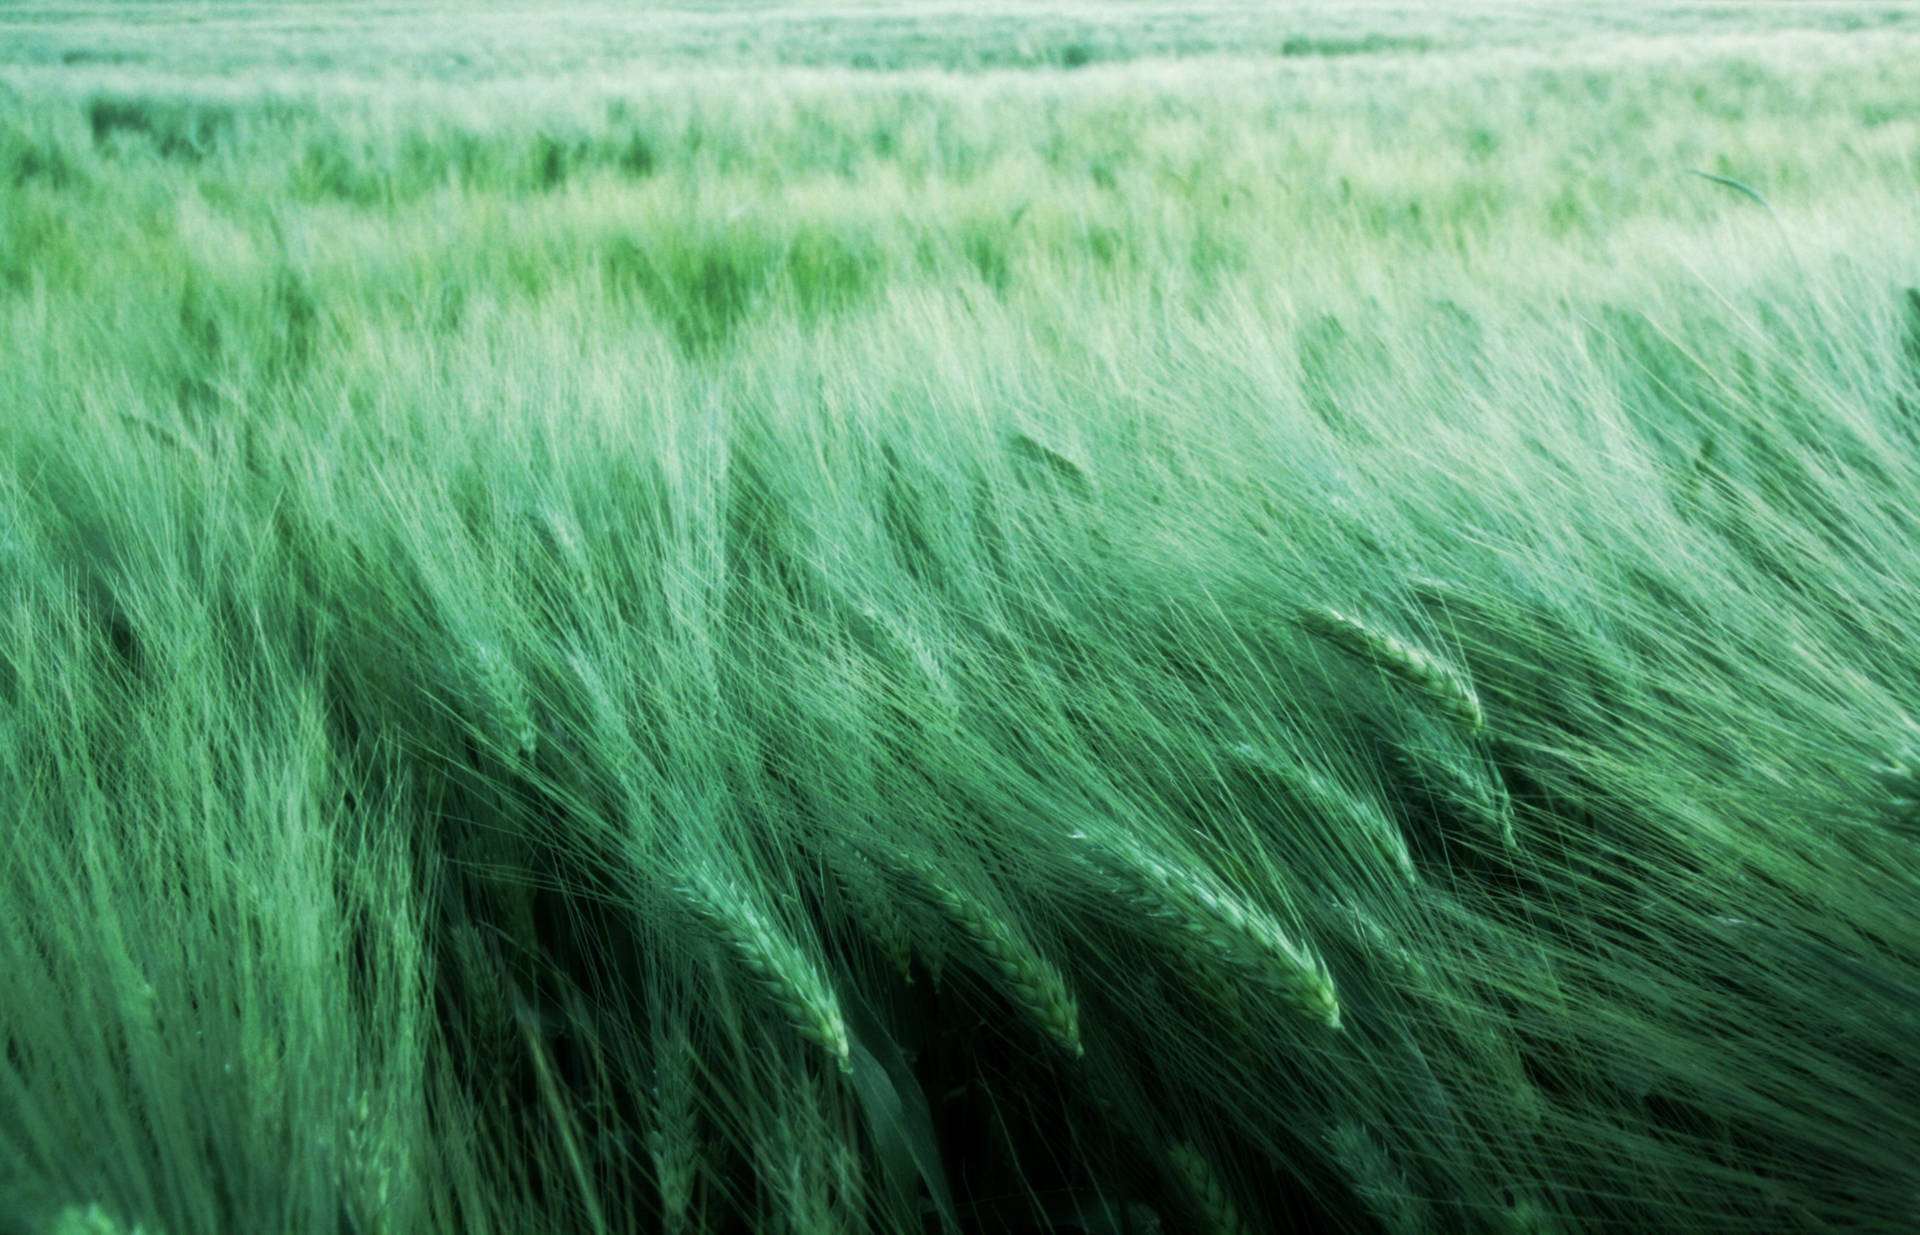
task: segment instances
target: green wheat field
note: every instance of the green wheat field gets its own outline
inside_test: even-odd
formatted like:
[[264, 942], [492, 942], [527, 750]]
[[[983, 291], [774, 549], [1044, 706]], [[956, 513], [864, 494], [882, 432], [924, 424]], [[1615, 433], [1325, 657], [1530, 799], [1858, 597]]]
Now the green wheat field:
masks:
[[0, 1235], [1467, 1235], [1913, 1233], [1920, 1209], [1920, 7], [1887, 3], [1670, 3], [792, 2], [538, 7], [396, 3], [63, 3], [0, 10]]

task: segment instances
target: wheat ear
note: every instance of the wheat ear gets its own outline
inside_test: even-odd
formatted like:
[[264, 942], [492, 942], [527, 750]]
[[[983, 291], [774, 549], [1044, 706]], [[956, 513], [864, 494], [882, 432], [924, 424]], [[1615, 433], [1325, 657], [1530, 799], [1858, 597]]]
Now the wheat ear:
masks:
[[1062, 974], [1004, 918], [977, 899], [951, 886], [922, 860], [904, 860], [902, 866], [935, 907], [946, 917], [1053, 1041], [1071, 1057], [1080, 1059], [1085, 1053], [1079, 1030], [1077, 1005]]
[[863, 854], [849, 850], [844, 853], [839, 869], [841, 881], [855, 915], [871, 941], [905, 984], [912, 985], [913, 937], [911, 927], [896, 901], [889, 896], [881, 874]]
[[1418, 1235], [1431, 1229], [1424, 1199], [1414, 1192], [1407, 1177], [1386, 1147], [1379, 1143], [1365, 1125], [1344, 1121], [1330, 1130], [1325, 1139], [1331, 1156], [1358, 1197], [1389, 1235]]
[[654, 1035], [654, 1074], [651, 1098], [651, 1125], [646, 1132], [645, 1146], [652, 1163], [661, 1206], [663, 1235], [682, 1235], [691, 1228], [702, 1155], [694, 1092], [694, 1048], [683, 1024], [671, 1023], [661, 1026]]
[[1340, 1007], [1332, 980], [1324, 964], [1308, 948], [1292, 941], [1270, 916], [1239, 898], [1208, 874], [1196, 868], [1181, 868], [1149, 852], [1144, 845], [1126, 836], [1099, 842], [1082, 831], [1071, 837], [1086, 843], [1088, 858], [1123, 888], [1128, 899], [1149, 917], [1170, 924], [1188, 941], [1253, 981], [1281, 992], [1304, 1018], [1334, 1029], [1340, 1028]]
[[703, 874], [679, 890], [688, 908], [741, 969], [804, 1038], [826, 1048], [844, 1072], [851, 1073], [851, 1056], [846, 1024], [830, 984], [807, 959], [797, 943], [777, 930], [742, 887], [718, 876]]
[[502, 748], [514, 751], [524, 758], [531, 758], [536, 751], [538, 735], [524, 681], [504, 650], [492, 641], [476, 639], [469, 642], [472, 670], [480, 692], [490, 739], [501, 743]]
[[[371, 1215], [365, 1219], [357, 1219], [360, 1196], [355, 1196], [346, 1202], [355, 1214], [358, 1228], [382, 1235], [394, 1230], [392, 1215], [395, 1201], [393, 1150], [381, 1135], [384, 1129], [375, 1125], [385, 1122], [374, 1108], [375, 1094], [363, 1088], [349, 1110], [345, 1141], [346, 1158], [353, 1172], [352, 1188], [370, 1203]], [[348, 1181], [339, 1179], [344, 1191]]]
[[1518, 849], [1510, 797], [1495, 775], [1485, 770], [1475, 771], [1447, 753], [1412, 744], [1400, 744], [1391, 749], [1391, 760], [1438, 804], [1447, 807], [1449, 816], [1463, 819], [1508, 850]]
[[1876, 765], [1872, 771], [1892, 800], [1895, 820], [1904, 825], [1920, 824], [1920, 748], [1907, 747], [1900, 750], [1884, 764]]
[[1396, 981], [1411, 990], [1424, 991], [1432, 989], [1431, 977], [1424, 963], [1410, 950], [1395, 941], [1377, 920], [1357, 906], [1330, 899], [1327, 906], [1351, 929], [1351, 937], [1369, 956], [1389, 970]]
[[1479, 732], [1484, 726], [1484, 714], [1478, 699], [1459, 672], [1433, 655], [1359, 619], [1327, 607], [1305, 607], [1295, 617], [1301, 628], [1323, 639], [1349, 655], [1379, 668], [1429, 699], [1446, 716], [1470, 734]]
[[46, 1235], [145, 1235], [146, 1228], [138, 1224], [129, 1228], [124, 1226], [98, 1204], [91, 1204], [82, 1209], [76, 1206], [69, 1206], [56, 1215]]
[[1227, 748], [1230, 759], [1248, 773], [1277, 783], [1298, 805], [1332, 824], [1346, 824], [1366, 839], [1410, 887], [1418, 884], [1418, 875], [1404, 836], [1398, 827], [1378, 805], [1349, 792], [1311, 770], [1272, 755], [1251, 744], [1242, 742]]
[[793, 1235], [839, 1235], [847, 1227], [835, 1191], [835, 1151], [844, 1147], [843, 1133], [835, 1124], [827, 1096], [817, 1083], [818, 1078], [802, 1072], [789, 1076], [784, 1085], [774, 1087], [768, 1095], [778, 1100], [760, 1112], [751, 1149], [767, 1211], [756, 1230], [789, 1232]]
[[1205, 1156], [1190, 1143], [1180, 1142], [1167, 1151], [1169, 1161], [1200, 1215], [1204, 1217], [1214, 1235], [1249, 1235], [1249, 1229], [1242, 1219], [1223, 1180]]

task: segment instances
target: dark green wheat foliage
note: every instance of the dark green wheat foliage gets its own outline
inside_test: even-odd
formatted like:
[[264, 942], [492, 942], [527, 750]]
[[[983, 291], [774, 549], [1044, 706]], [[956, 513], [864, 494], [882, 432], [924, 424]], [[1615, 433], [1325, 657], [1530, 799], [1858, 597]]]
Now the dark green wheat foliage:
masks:
[[140, 19], [0, 16], [0, 1235], [1275, 1233], [1887, 1232], [1920, 1225], [1920, 258], [1913, 35], [1902, 13], [1845, 3], [1708, 17], [1654, 6], [1458, 23], [1415, 10], [1280, 19], [1230, 5], [898, 14], [812, 10], [443, 14], [158, 7]]

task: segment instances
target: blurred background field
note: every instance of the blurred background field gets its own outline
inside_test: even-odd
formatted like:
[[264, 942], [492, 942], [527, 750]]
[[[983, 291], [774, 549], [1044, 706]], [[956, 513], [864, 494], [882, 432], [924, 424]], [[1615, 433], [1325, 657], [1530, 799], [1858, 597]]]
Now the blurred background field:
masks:
[[1920, 552], [1920, 11], [1892, 4], [1116, 5], [792, 6], [59, 5], [0, 10], [0, 1128], [0, 1233], [363, 1232], [1895, 1232], [1920, 1227]]

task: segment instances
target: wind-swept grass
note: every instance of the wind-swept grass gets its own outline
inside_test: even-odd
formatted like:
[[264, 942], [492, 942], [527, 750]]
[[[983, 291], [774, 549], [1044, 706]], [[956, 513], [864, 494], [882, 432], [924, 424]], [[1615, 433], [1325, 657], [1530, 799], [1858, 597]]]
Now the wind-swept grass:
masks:
[[[1223, 54], [1246, 11], [923, 15], [927, 24], [779, 10], [744, 44], [738, 14], [475, 21], [525, 41], [409, 43], [371, 12], [361, 42], [294, 8], [221, 17], [227, 41], [170, 22], [24, 21], [0, 58], [0, 1187], [0, 1233], [821, 1232], [1882, 1232], [1920, 1226], [1920, 720], [1920, 266], [1911, 37], [1867, 10], [1835, 4], [1713, 32], [1702, 13], [1567, 17], [1571, 50], [1503, 10], [1483, 24], [1374, 10]], [[271, 82], [260, 50], [297, 18], [312, 25]]]

